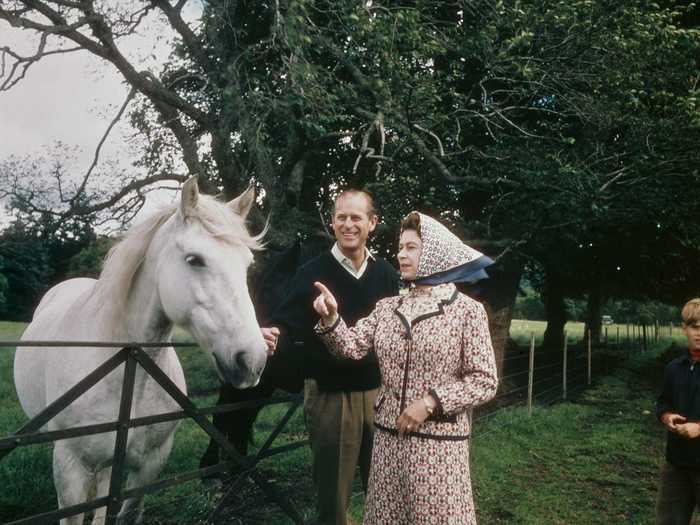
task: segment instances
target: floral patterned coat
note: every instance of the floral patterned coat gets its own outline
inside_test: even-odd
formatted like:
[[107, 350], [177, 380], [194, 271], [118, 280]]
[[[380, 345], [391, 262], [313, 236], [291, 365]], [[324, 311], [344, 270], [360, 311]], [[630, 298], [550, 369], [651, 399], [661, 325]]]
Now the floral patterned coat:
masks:
[[414, 288], [406, 296], [396, 296], [380, 300], [371, 314], [349, 329], [341, 318], [331, 327], [326, 329], [318, 327], [318, 332], [332, 352], [341, 357], [359, 359], [371, 351], [376, 352], [382, 376], [382, 385], [377, 398], [375, 424], [378, 429], [396, 434], [396, 420], [406, 407], [427, 393], [433, 394], [439, 408], [411, 435], [441, 440], [460, 440], [469, 438], [471, 430], [468, 409], [489, 400], [495, 395], [497, 387], [496, 366], [485, 311], [481, 304], [460, 293], [453, 284], [444, 284], [427, 289]]

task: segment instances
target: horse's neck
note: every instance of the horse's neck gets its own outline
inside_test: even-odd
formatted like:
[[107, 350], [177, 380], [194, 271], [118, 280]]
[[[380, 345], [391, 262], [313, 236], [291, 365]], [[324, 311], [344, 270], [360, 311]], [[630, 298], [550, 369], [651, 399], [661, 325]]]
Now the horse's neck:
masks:
[[136, 286], [127, 303], [125, 330], [129, 340], [143, 342], [152, 342], [169, 341], [173, 329], [173, 325], [163, 312], [154, 286]]
[[144, 260], [142, 265], [134, 279], [125, 307], [124, 315], [125, 319], [121, 329], [125, 331], [121, 335], [130, 341], [147, 342], [154, 342], [169, 341], [172, 334], [173, 324], [167, 317], [161, 305], [157, 289], [158, 277], [156, 273], [157, 269], [157, 255], [161, 247], [162, 238], [156, 237]]

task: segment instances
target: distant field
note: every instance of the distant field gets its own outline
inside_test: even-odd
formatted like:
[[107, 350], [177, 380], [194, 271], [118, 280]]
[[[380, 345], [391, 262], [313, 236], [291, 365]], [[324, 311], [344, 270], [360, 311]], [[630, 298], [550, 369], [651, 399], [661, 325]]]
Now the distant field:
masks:
[[[510, 336], [520, 344], [526, 344], [534, 332], [536, 344], [541, 343], [546, 326], [546, 321], [535, 321], [514, 319], [511, 324], [510, 331]], [[613, 324], [611, 325], [603, 326], [603, 336], [607, 333], [609, 342], [625, 341], [628, 337], [632, 339], [634, 333], [632, 327], [624, 324]], [[568, 341], [570, 344], [582, 341], [584, 329], [584, 323], [580, 322], [567, 322], [565, 326]], [[683, 333], [679, 325], [670, 326], [666, 325], [660, 327], [660, 336], [664, 338], [671, 336], [674, 338], [683, 338]]]

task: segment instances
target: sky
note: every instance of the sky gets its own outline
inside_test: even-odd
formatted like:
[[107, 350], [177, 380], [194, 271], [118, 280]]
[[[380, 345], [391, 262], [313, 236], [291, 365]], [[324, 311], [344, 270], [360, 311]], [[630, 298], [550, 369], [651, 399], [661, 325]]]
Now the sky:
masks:
[[[78, 149], [76, 171], [81, 174], [86, 172], [92, 161], [96, 146], [127, 96], [129, 90], [112, 65], [84, 51], [45, 57], [30, 68], [25, 78], [8, 91], [0, 92], [0, 160], [12, 155], [19, 157], [40, 155], [53, 147], [58, 141]], [[122, 43], [125, 54], [139, 64], [139, 69], [146, 68], [157, 73], [168, 52], [166, 25], [149, 16], [141, 33]], [[120, 165], [128, 166], [137, 153], [129, 150], [125, 138], [134, 132], [126, 123], [120, 123], [113, 131], [102, 149], [101, 158], [118, 159]], [[14, 28], [0, 20], [0, 48], [6, 46], [25, 55], [35, 53], [36, 33]], [[140, 216], [147, 215], [174, 198], [173, 192], [153, 192]], [[186, 14], [190, 20], [195, 19], [198, 14], [196, 3]]]

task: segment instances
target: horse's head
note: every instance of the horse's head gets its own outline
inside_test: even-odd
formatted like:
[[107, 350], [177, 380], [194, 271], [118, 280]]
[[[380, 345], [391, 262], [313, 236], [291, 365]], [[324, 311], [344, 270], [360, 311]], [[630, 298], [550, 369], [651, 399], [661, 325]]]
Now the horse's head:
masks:
[[156, 270], [159, 296], [163, 310], [169, 319], [187, 329], [210, 355], [221, 378], [239, 389], [256, 385], [266, 362], [266, 346], [262, 337], [248, 290], [247, 271], [253, 260], [252, 250], [260, 247], [258, 238], [250, 236], [244, 224], [245, 219], [254, 201], [254, 190], [250, 188], [230, 203], [221, 203], [212, 198], [199, 194], [196, 181], [193, 177], [184, 184], [178, 211], [172, 218], [174, 222], [171, 239], [160, 252]]

